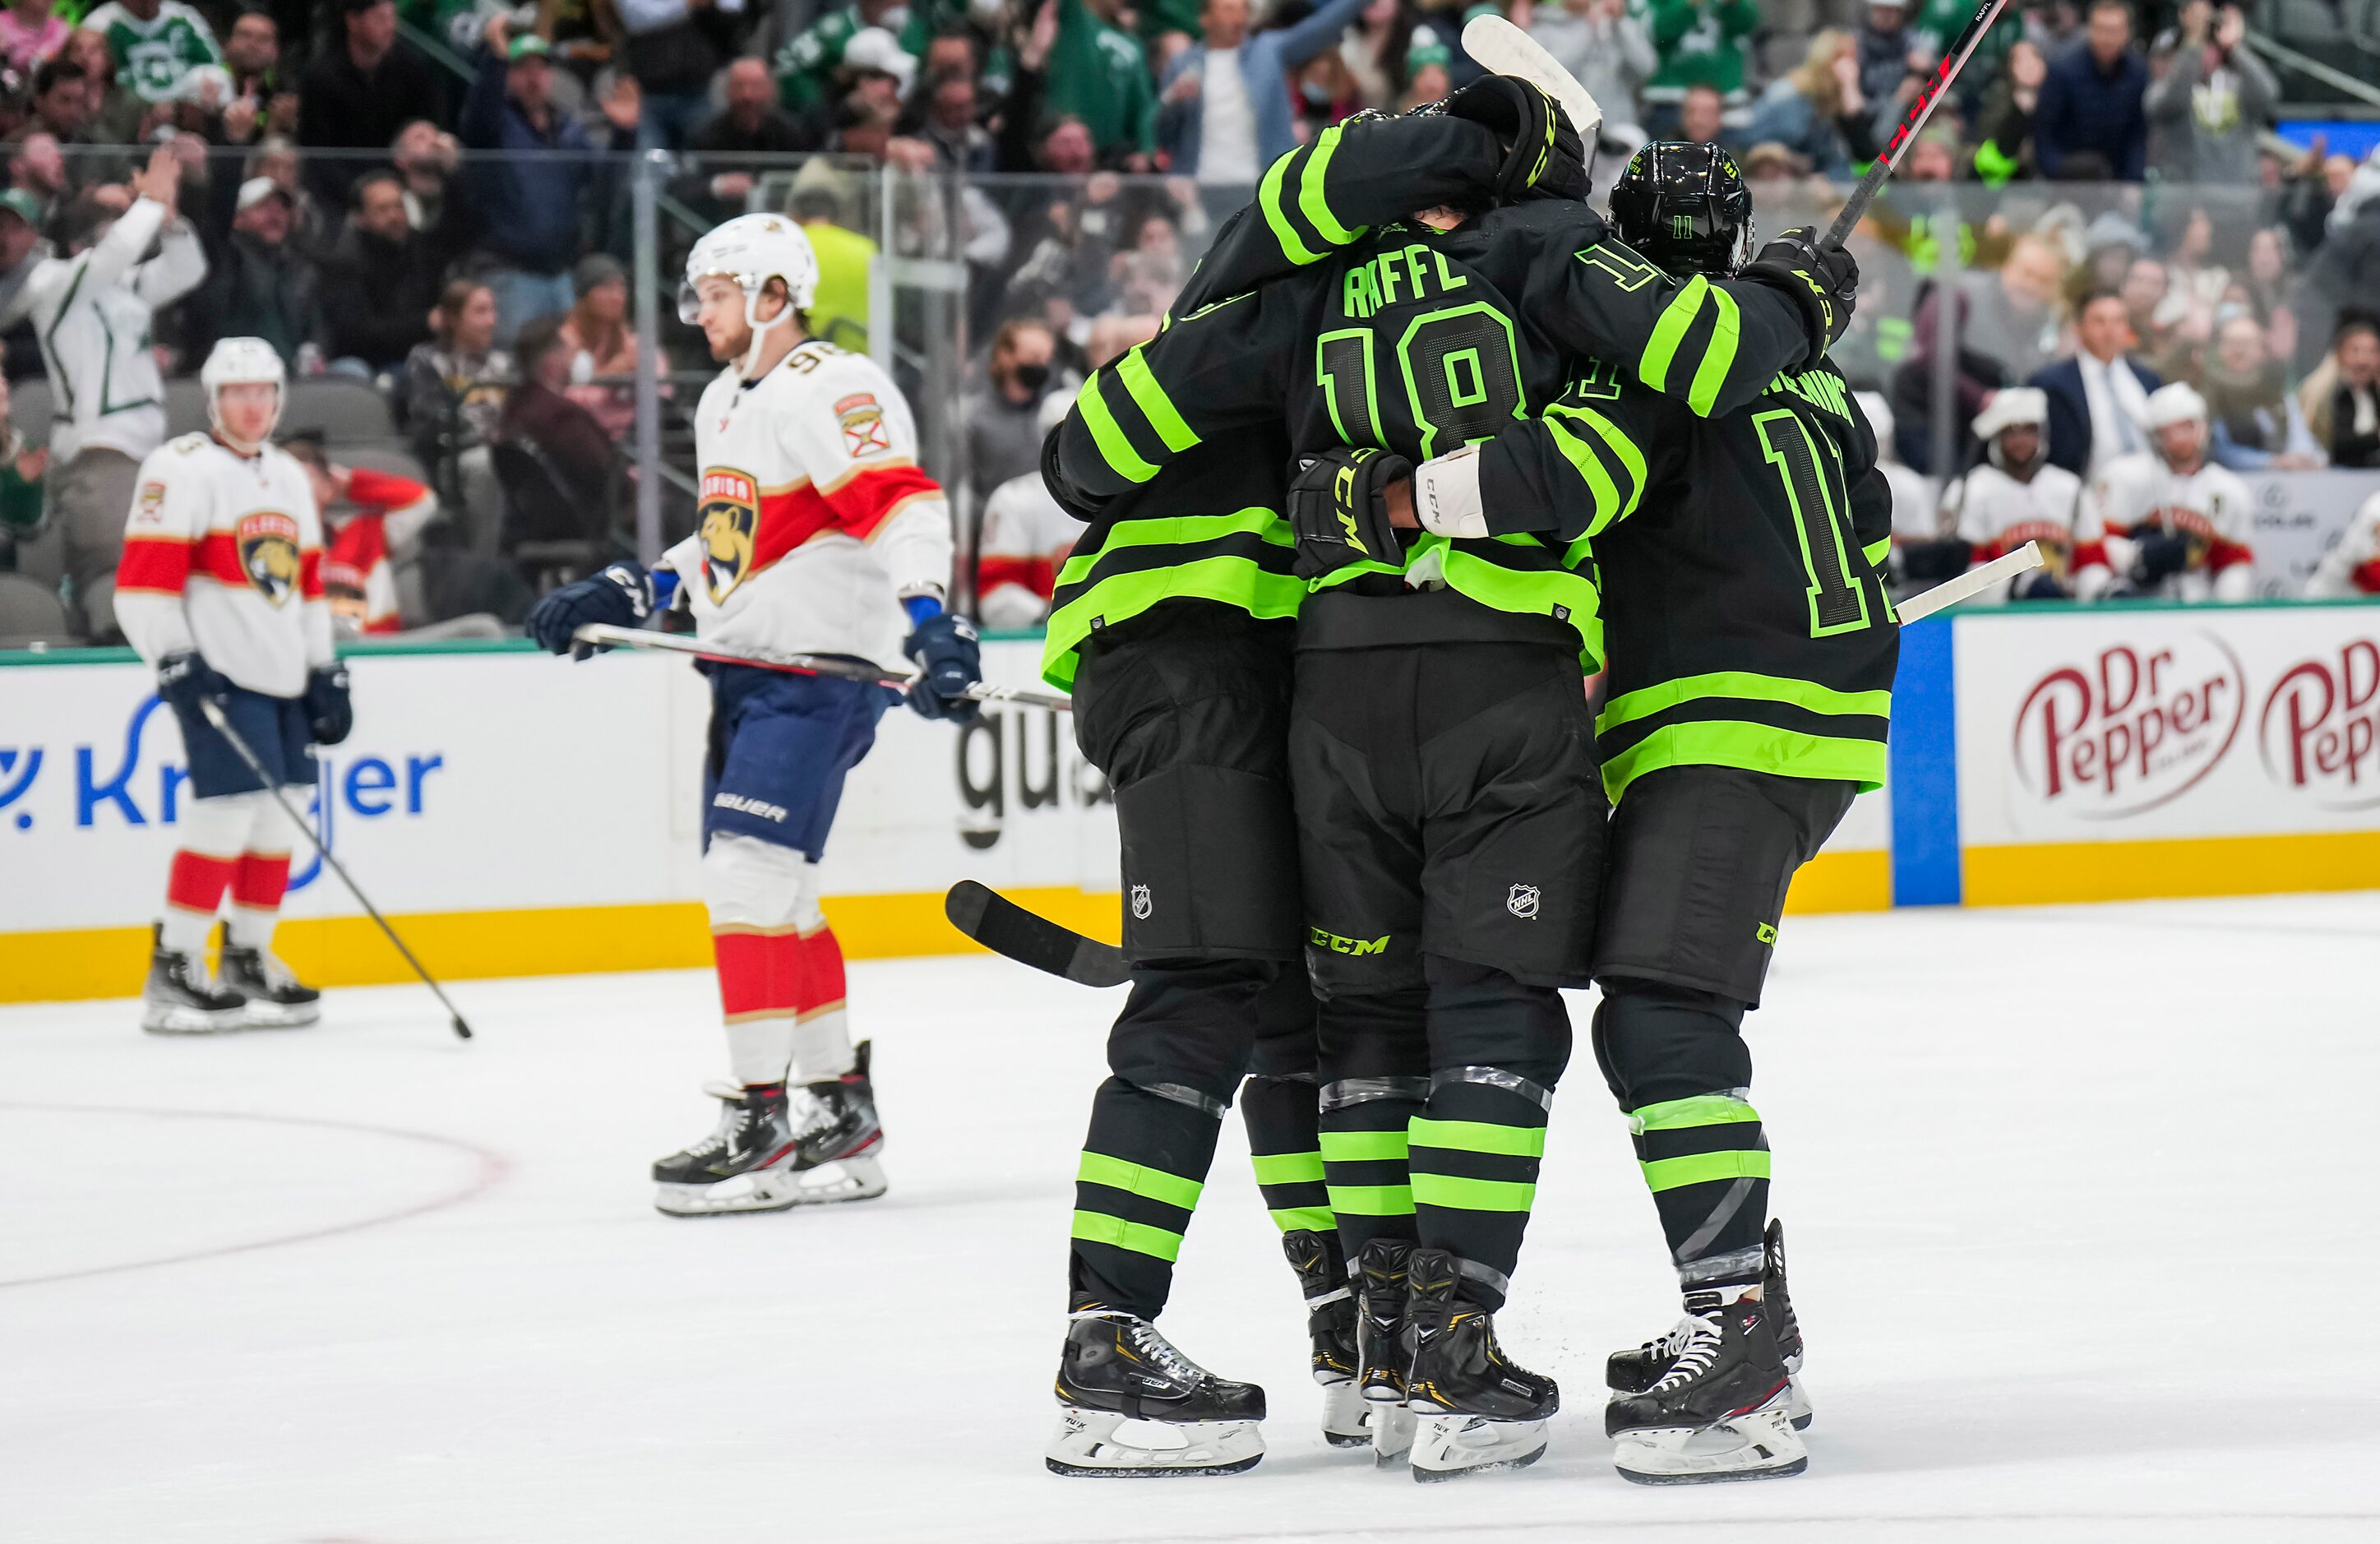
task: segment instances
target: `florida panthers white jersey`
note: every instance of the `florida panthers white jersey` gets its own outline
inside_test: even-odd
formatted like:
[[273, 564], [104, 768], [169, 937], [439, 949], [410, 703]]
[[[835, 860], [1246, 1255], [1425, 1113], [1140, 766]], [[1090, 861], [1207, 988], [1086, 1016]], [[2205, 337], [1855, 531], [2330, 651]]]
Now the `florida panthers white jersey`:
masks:
[[697, 415], [699, 529], [663, 556], [704, 639], [762, 651], [851, 654], [899, 668], [909, 624], [901, 599], [946, 592], [953, 544], [944, 492], [917, 465], [917, 436], [908, 406], [890, 379], [868, 358], [809, 340], [755, 382], [746, 383], [732, 366], [705, 390]]
[[2324, 554], [2308, 581], [2304, 594], [2310, 598], [2358, 598], [2380, 595], [2380, 492], [2366, 499], [2342, 530], [2338, 541]]
[[2250, 599], [2254, 591], [2252, 550], [2249, 541], [2252, 519], [2252, 495], [2243, 480], [2210, 461], [2190, 475], [2176, 474], [2158, 453], [2142, 452], [2119, 457], [2103, 468], [2084, 498], [2075, 526], [2077, 548], [2104, 541], [2107, 563], [2118, 575], [2131, 569], [2136, 536], [2160, 532], [2185, 538], [2189, 550], [2186, 568], [2160, 582], [2151, 592], [2184, 602]]
[[[1986, 460], [1952, 483], [1944, 495], [1943, 510], [1954, 522], [1955, 534], [1972, 545], [1973, 564], [1985, 564], [2032, 541], [2039, 544], [2046, 569], [2072, 592], [2090, 599], [2105, 587], [2107, 574], [2104, 551], [2095, 547], [2088, 553], [2077, 553], [2072, 530], [2082, 487], [2077, 475], [2052, 465], [2041, 465], [2029, 481], [2022, 481]], [[2022, 576], [2007, 584], [1997, 586], [1978, 598], [1987, 602], [2007, 599], [2011, 588], [2033, 577]]]
[[130, 642], [151, 663], [190, 649], [239, 687], [285, 699], [301, 695], [310, 669], [334, 660], [331, 617], [322, 585], [321, 520], [304, 467], [269, 444], [254, 456], [241, 456], [208, 434], [177, 437], [142, 461], [117, 575], [115, 614]]

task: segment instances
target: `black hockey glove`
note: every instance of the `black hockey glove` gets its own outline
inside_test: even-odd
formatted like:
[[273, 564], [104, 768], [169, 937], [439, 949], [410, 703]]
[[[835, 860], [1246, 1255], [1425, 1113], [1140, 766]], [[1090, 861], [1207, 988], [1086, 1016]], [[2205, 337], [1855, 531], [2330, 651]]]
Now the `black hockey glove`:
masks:
[[335, 663], [316, 668], [310, 673], [303, 699], [312, 740], [319, 745], [336, 746], [347, 737], [354, 723], [348, 673], [344, 663]]
[[1385, 495], [1389, 484], [1412, 475], [1413, 464], [1393, 453], [1369, 448], [1336, 448], [1299, 458], [1293, 465], [1287, 504], [1297, 543], [1293, 570], [1300, 578], [1318, 578], [1348, 565], [1367, 559], [1396, 566], [1402, 559], [1398, 531], [1390, 522]]
[[1445, 115], [1479, 123], [1494, 131], [1507, 149], [1491, 192], [1500, 204], [1534, 198], [1555, 198], [1584, 201], [1589, 195], [1587, 161], [1579, 136], [1562, 108], [1536, 85], [1513, 77], [1487, 75], [1449, 96], [1442, 106]]
[[944, 611], [921, 620], [904, 643], [904, 652], [917, 664], [920, 675], [906, 695], [909, 706], [926, 719], [967, 723], [979, 716], [980, 703], [963, 694], [982, 678], [977, 628], [968, 618]]
[[233, 685], [195, 651], [180, 651], [165, 656], [158, 665], [158, 695], [172, 707], [194, 719], [200, 718], [200, 699], [212, 697], [219, 704], [226, 699]]
[[1818, 247], [1816, 227], [1804, 226], [1791, 230], [1767, 244], [1739, 276], [1767, 286], [1787, 296], [1803, 311], [1810, 343], [1803, 365], [1815, 365], [1849, 325], [1855, 308], [1859, 274], [1856, 261], [1845, 249]]
[[620, 561], [591, 577], [556, 589], [540, 600], [526, 620], [526, 632], [540, 647], [558, 655], [565, 652], [581, 661], [604, 649], [574, 642], [576, 628], [592, 622], [625, 627], [642, 623], [652, 614], [656, 600], [651, 577], [638, 564]]
[[2011, 599], [2018, 601], [2051, 601], [2070, 599], [2070, 592], [2060, 579], [2045, 569], [2022, 576], [2016, 580], [2011, 591]]
[[1973, 543], [1953, 537], [1929, 541], [1907, 542], [1900, 549], [1903, 576], [1910, 580], [1934, 583], [1944, 582], [1964, 574], [1972, 564]]
[[2129, 576], [2135, 584], [2146, 590], [2186, 569], [2190, 563], [2190, 542], [2188, 537], [2154, 529], [2135, 537], [2136, 554]]

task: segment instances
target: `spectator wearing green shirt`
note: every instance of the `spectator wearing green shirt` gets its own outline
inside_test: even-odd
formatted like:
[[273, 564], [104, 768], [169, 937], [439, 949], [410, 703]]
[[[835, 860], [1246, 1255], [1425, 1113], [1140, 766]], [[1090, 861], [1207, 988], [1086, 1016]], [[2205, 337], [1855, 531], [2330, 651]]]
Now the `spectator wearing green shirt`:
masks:
[[787, 111], [797, 115], [821, 102], [832, 102], [837, 96], [835, 76], [851, 39], [863, 30], [886, 26], [889, 15], [900, 7], [900, 0], [856, 0], [851, 4], [828, 11], [777, 52], [774, 62], [781, 100]]
[[1759, 10], [1752, 0], [1648, 0], [1654, 43], [1661, 63], [1645, 88], [1646, 101], [1679, 101], [1687, 86], [1711, 85], [1731, 101], [1742, 98], [1747, 64], [1743, 41], [1759, 26]]
[[1058, 0], [1058, 30], [1048, 66], [1045, 111], [1050, 116], [1070, 115], [1080, 119], [1090, 133], [1099, 163], [1135, 171], [1148, 170], [1156, 147], [1159, 102], [1143, 47], [1131, 34], [1112, 25], [1122, 0]]
[[188, 74], [200, 66], [221, 66], [224, 58], [207, 21], [197, 10], [178, 0], [112, 0], [87, 14], [82, 28], [102, 33], [119, 69], [119, 80], [147, 103], [178, 101]]

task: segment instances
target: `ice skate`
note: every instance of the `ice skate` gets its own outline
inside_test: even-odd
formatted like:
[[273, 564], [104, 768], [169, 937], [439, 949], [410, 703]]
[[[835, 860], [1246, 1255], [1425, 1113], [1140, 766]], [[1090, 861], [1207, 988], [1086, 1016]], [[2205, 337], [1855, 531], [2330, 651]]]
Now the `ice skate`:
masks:
[[1511, 1363], [1496, 1342], [1491, 1315], [1456, 1294], [1462, 1280], [1453, 1257], [1440, 1249], [1415, 1249], [1409, 1259], [1409, 1334], [1413, 1350], [1406, 1404], [1418, 1423], [1410, 1453], [1415, 1479], [1429, 1483], [1468, 1473], [1524, 1467], [1543, 1455], [1548, 1420], [1560, 1407], [1556, 1381]]
[[162, 927], [152, 927], [152, 960], [142, 995], [141, 1028], [157, 1034], [209, 1034], [241, 1028], [246, 1015], [246, 998], [238, 991], [210, 979], [202, 956], [167, 949], [162, 942]]
[[244, 1023], [247, 1027], [296, 1027], [315, 1025], [320, 1019], [320, 991], [298, 982], [285, 965], [267, 948], [245, 948], [226, 942], [221, 953], [219, 979], [224, 987], [246, 997]]
[[1686, 1314], [1664, 1343], [1671, 1366], [1651, 1388], [1640, 1393], [1615, 1397], [1607, 1408], [1607, 1432], [1618, 1440], [1614, 1461], [1623, 1477], [1643, 1484], [1696, 1483], [1775, 1477], [1801, 1473], [1807, 1465], [1807, 1452], [1791, 1419], [1791, 1386], [1763, 1301], [1750, 1296], [1722, 1303], [1719, 1289], [1688, 1293]]
[[[1796, 1430], [1807, 1429], [1814, 1416], [1803, 1373], [1803, 1342], [1789, 1297], [1781, 1221], [1772, 1219], [1764, 1236], [1762, 1291], [1783, 1364], [1791, 1380], [1788, 1413]], [[1641, 1393], [1654, 1386], [1675, 1361], [1667, 1334], [1628, 1351], [1611, 1353], [1607, 1361], [1607, 1384], [1617, 1394]]]
[[1062, 1418], [1045, 1457], [1051, 1472], [1075, 1477], [1163, 1477], [1241, 1473], [1257, 1465], [1265, 1451], [1258, 1425], [1266, 1415], [1265, 1392], [1257, 1386], [1219, 1379], [1179, 1352], [1145, 1319], [1092, 1302], [1082, 1302], [1071, 1315], [1055, 1388]]
[[1357, 1309], [1335, 1236], [1294, 1229], [1283, 1235], [1284, 1253], [1300, 1280], [1309, 1314], [1308, 1330], [1312, 1341], [1311, 1368], [1316, 1383], [1324, 1390], [1323, 1433], [1330, 1446], [1346, 1448], [1368, 1445], [1372, 1439], [1366, 1417], [1367, 1404], [1357, 1380]]
[[1416, 1418], [1404, 1406], [1411, 1348], [1405, 1333], [1408, 1295], [1407, 1264], [1414, 1246], [1408, 1240], [1374, 1239], [1362, 1247], [1350, 1278], [1360, 1296], [1358, 1319], [1359, 1349], [1357, 1390], [1366, 1405], [1365, 1416], [1377, 1467], [1390, 1467], [1406, 1463], [1414, 1438]]
[[884, 1193], [886, 1183], [879, 1161], [883, 1140], [868, 1076], [870, 1043], [856, 1047], [856, 1070], [838, 1078], [806, 1085], [791, 1095], [780, 1085], [747, 1088], [726, 1084], [707, 1084], [704, 1090], [724, 1103], [719, 1126], [703, 1142], [655, 1162], [656, 1209], [674, 1216], [705, 1216], [788, 1210], [796, 1206], [872, 1198]]

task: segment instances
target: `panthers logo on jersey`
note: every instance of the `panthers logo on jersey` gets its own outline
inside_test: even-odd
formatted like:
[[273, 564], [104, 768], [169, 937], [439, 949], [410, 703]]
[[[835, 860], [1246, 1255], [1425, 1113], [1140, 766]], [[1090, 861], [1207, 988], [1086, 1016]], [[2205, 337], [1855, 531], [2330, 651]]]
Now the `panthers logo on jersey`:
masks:
[[242, 517], [236, 529], [235, 541], [242, 569], [252, 587], [276, 607], [283, 606], [299, 587], [300, 565], [298, 543], [299, 528], [293, 517], [280, 513], [261, 512]]
[[722, 603], [751, 571], [759, 516], [758, 487], [751, 476], [732, 468], [707, 469], [700, 480], [698, 515], [703, 545], [705, 578], [712, 603]]

